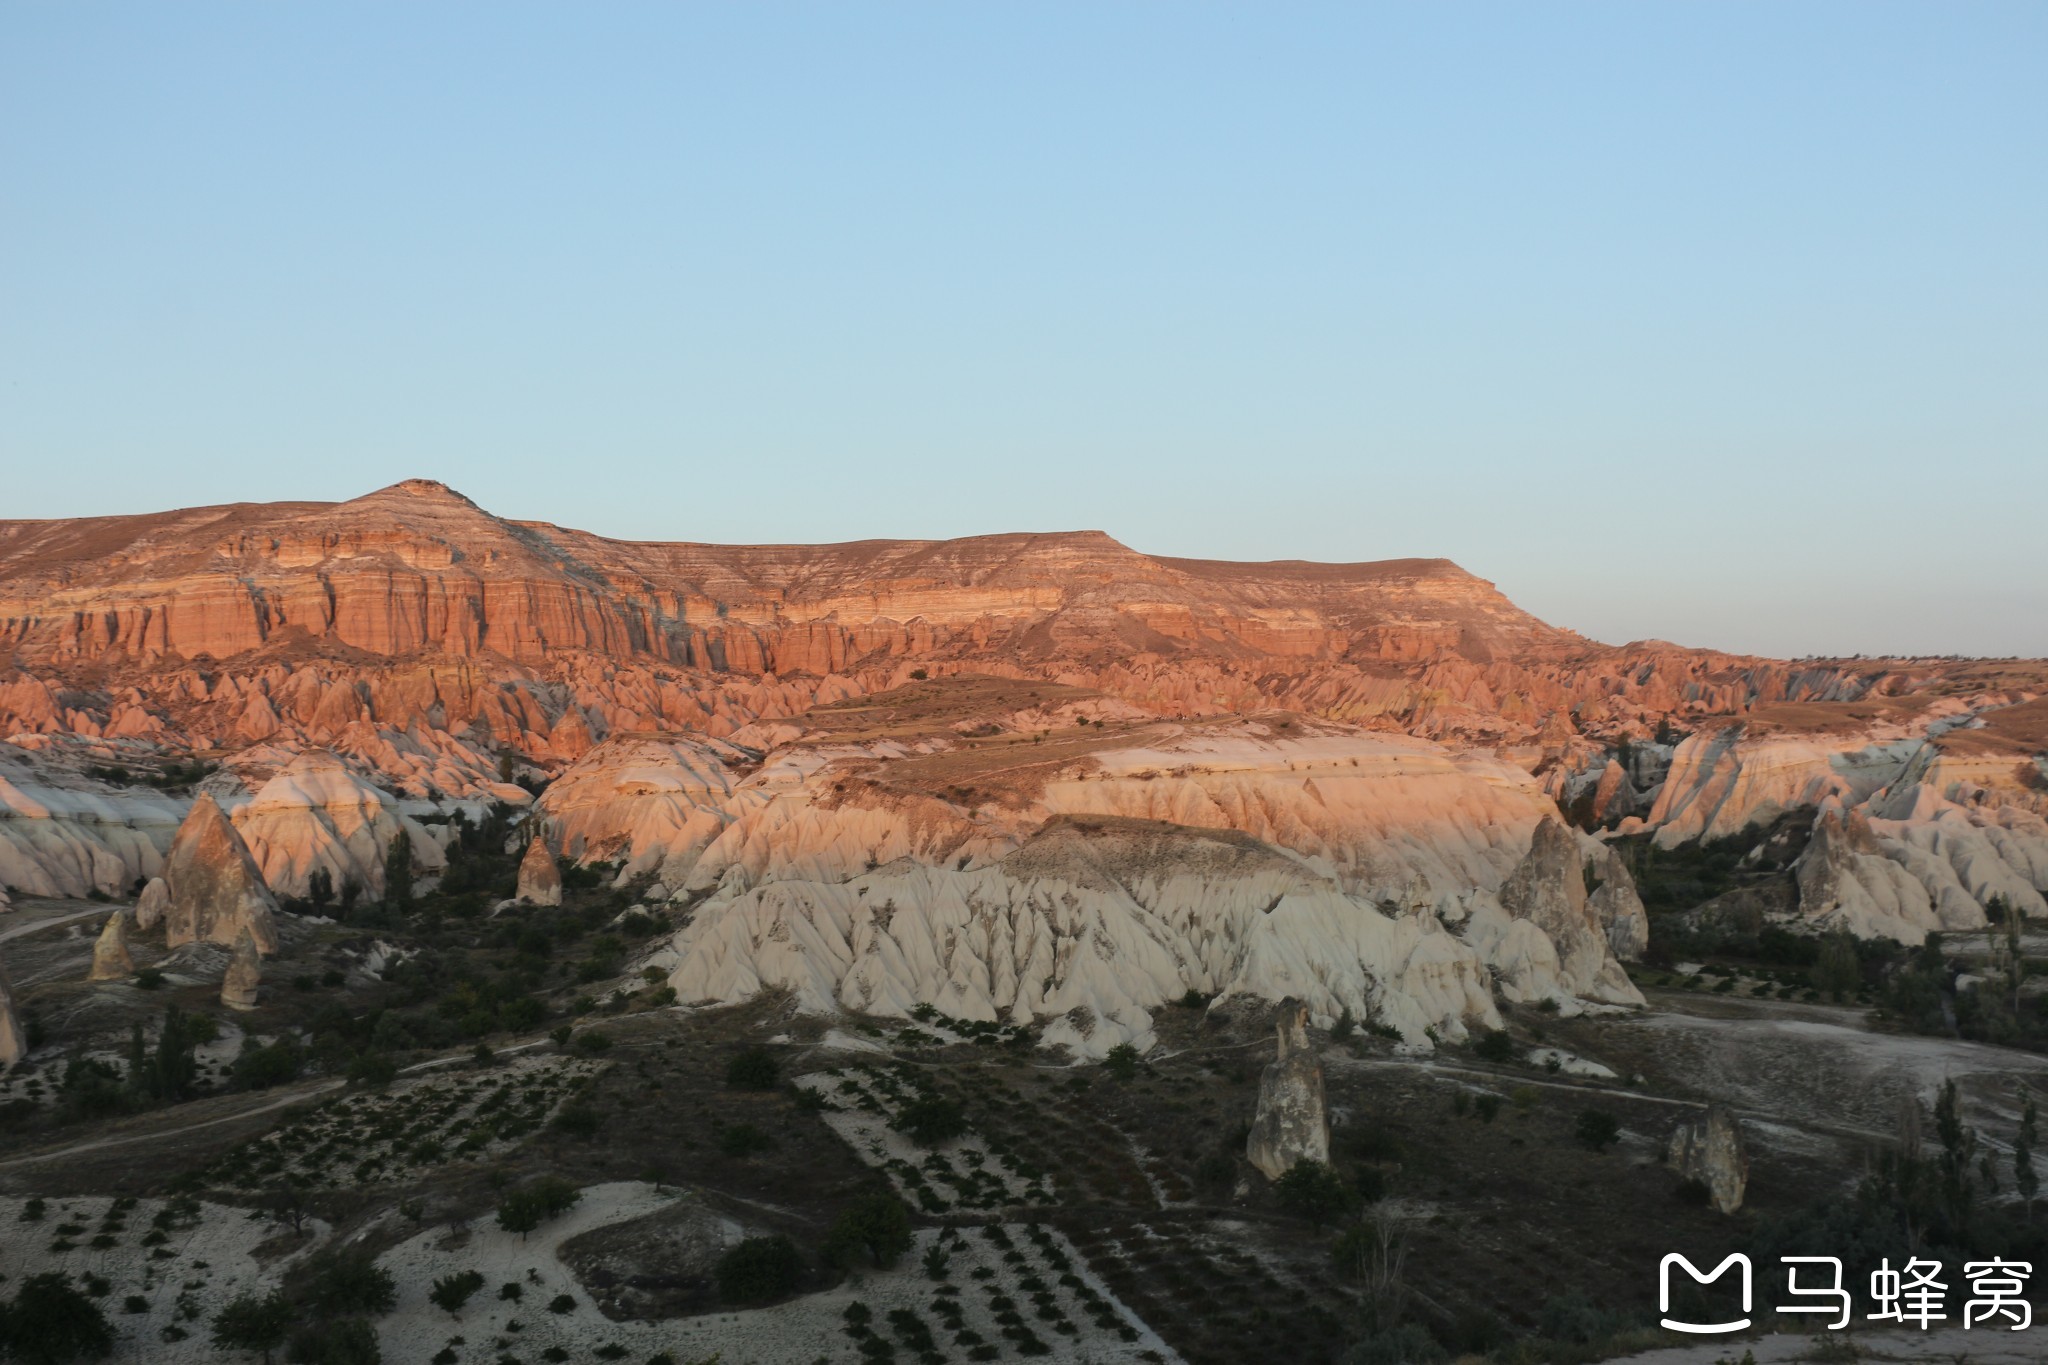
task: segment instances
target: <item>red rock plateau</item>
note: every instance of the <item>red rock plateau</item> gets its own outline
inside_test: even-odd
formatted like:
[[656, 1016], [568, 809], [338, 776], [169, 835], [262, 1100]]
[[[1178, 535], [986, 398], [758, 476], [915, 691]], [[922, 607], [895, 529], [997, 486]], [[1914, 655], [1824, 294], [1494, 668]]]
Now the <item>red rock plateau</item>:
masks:
[[[1207, 726], [1242, 717], [1276, 740], [1260, 782], [1312, 760], [1268, 722], [1290, 713], [1347, 733], [1392, 731], [1496, 766], [1444, 809], [1492, 810], [1479, 788], [1534, 774], [1530, 796], [1487, 826], [1499, 832], [1485, 870], [1458, 876], [1491, 892], [1522, 855], [1551, 800], [1657, 826], [1661, 842], [1720, 835], [1801, 805], [1860, 813], [1856, 841], [1833, 840], [1829, 875], [1809, 878], [1851, 922], [1902, 934], [1968, 923], [1993, 893], [2037, 905], [2048, 878], [2046, 664], [1948, 659], [1768, 660], [1649, 642], [1610, 647], [1544, 623], [1448, 560], [1237, 563], [1147, 556], [1095, 531], [791, 547], [632, 542], [493, 516], [443, 484], [414, 479], [344, 503], [237, 504], [127, 517], [0, 523], [0, 895], [117, 892], [155, 873], [192, 801], [172, 774], [153, 789], [131, 779], [199, 758], [226, 768], [206, 781], [286, 896], [318, 865], [359, 881], [407, 803], [530, 799], [505, 776], [569, 774], [551, 818], [591, 847], [620, 845], [649, 813], [599, 791], [630, 756], [598, 744], [676, 738], [727, 750], [660, 749], [648, 780], [690, 793], [670, 833], [690, 855], [742, 816], [722, 804], [753, 765], [805, 774], [853, 759], [775, 758], [843, 729], [832, 708], [925, 681], [987, 711], [850, 741], [946, 808], [960, 848], [997, 857], [1029, 832], [988, 812], [1072, 813], [1044, 794], [1056, 751], [1100, 772], [1142, 768], [1152, 750], [1113, 759], [1101, 724]], [[1035, 773], [1011, 762], [993, 779], [971, 746], [994, 733], [1051, 740]], [[1389, 786], [1359, 801], [1386, 830], [1405, 799]], [[1178, 753], [1199, 735], [1143, 731], [1157, 752]], [[1161, 817], [1119, 787], [1105, 813]], [[1194, 821], [1250, 829], [1249, 815]], [[408, 824], [430, 873], [429, 836]], [[961, 796], [982, 783], [997, 805]]]
[[544, 762], [575, 757], [608, 732], [691, 727], [715, 734], [902, 682], [913, 668], [1041, 678], [1096, 688], [1158, 715], [1193, 716], [1277, 708], [1463, 742], [1560, 744], [1574, 735], [1649, 735], [1667, 716], [1696, 722], [1776, 703], [1834, 703], [1922, 691], [2037, 686], [2042, 672], [1933, 661], [1776, 662], [1648, 642], [1611, 648], [1541, 622], [1448, 560], [1237, 563], [1145, 556], [1096, 531], [793, 547], [630, 542], [493, 516], [444, 485], [415, 479], [345, 503], [234, 504], [151, 515], [0, 524], [0, 731], [162, 739], [202, 749], [237, 748], [284, 734], [326, 744], [361, 722], [476, 736]]

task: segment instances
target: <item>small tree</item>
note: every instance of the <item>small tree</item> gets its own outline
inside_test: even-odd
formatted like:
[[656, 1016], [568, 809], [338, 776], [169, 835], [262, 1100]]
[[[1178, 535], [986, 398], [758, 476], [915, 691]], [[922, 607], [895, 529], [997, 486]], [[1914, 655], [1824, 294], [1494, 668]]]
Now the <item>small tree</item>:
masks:
[[374, 1327], [364, 1318], [351, 1318], [301, 1328], [292, 1338], [288, 1356], [293, 1365], [381, 1365], [381, 1352]]
[[360, 1248], [327, 1251], [310, 1261], [308, 1284], [303, 1303], [317, 1317], [335, 1319], [366, 1314], [381, 1315], [391, 1311], [396, 1301], [395, 1286], [390, 1272], [377, 1264], [371, 1252]]
[[432, 1303], [452, 1315], [457, 1314], [472, 1295], [482, 1288], [485, 1282], [483, 1274], [474, 1270], [469, 1270], [453, 1275], [435, 1279], [429, 1296]]
[[746, 1048], [733, 1057], [727, 1068], [726, 1085], [733, 1089], [762, 1091], [775, 1089], [779, 1079], [779, 1065], [774, 1056], [768, 1049], [759, 1046]]
[[392, 837], [384, 861], [384, 898], [387, 904], [402, 908], [410, 908], [413, 898], [413, 850], [409, 835], [402, 829]]
[[1815, 989], [1837, 1003], [1857, 991], [1863, 983], [1862, 969], [1853, 937], [1845, 931], [1835, 931], [1823, 936], [1812, 976]]
[[1130, 1042], [1123, 1042], [1111, 1048], [1103, 1060], [1104, 1069], [1119, 1082], [1129, 1082], [1137, 1076], [1140, 1065], [1140, 1054]]
[[1274, 1183], [1275, 1194], [1283, 1208], [1296, 1215], [1306, 1217], [1320, 1226], [1348, 1212], [1357, 1202], [1356, 1195], [1337, 1173], [1324, 1163], [1312, 1160], [1301, 1160], [1291, 1167]]
[[32, 1365], [64, 1365], [80, 1359], [96, 1360], [106, 1358], [113, 1349], [113, 1333], [101, 1309], [63, 1273], [47, 1272], [24, 1278], [13, 1304], [7, 1307], [4, 1320], [5, 1343], [9, 1356]]
[[1619, 1139], [1620, 1124], [1613, 1114], [1600, 1109], [1588, 1108], [1579, 1113], [1574, 1134], [1581, 1144], [1596, 1152], [1600, 1152]]
[[324, 910], [334, 899], [334, 887], [332, 873], [327, 868], [317, 868], [309, 876], [307, 898], [316, 909]]
[[2013, 1153], [2015, 1187], [2024, 1202], [2029, 1219], [2031, 1220], [2032, 1204], [2039, 1186], [2039, 1178], [2034, 1169], [2033, 1156], [2037, 1135], [2037, 1109], [2033, 1094], [2029, 1090], [2023, 1097], [2020, 1120], [2015, 1139]]
[[260, 1353], [266, 1365], [271, 1361], [272, 1352], [285, 1343], [295, 1318], [294, 1305], [280, 1291], [264, 1296], [243, 1294], [228, 1303], [214, 1319], [211, 1342], [219, 1350], [235, 1350]]
[[954, 1139], [966, 1131], [967, 1125], [963, 1111], [957, 1103], [937, 1096], [925, 1095], [906, 1104], [898, 1113], [894, 1126], [921, 1146], [930, 1147]]
[[855, 1257], [863, 1254], [879, 1267], [890, 1268], [909, 1249], [913, 1241], [908, 1211], [893, 1195], [879, 1191], [862, 1196], [840, 1214], [827, 1236], [823, 1254], [830, 1263], [842, 1266], [850, 1265]]
[[721, 1298], [733, 1304], [757, 1304], [784, 1297], [795, 1290], [801, 1281], [804, 1266], [801, 1255], [785, 1236], [771, 1236], [744, 1240], [726, 1252], [717, 1263], [715, 1272]]
[[1474, 1054], [1483, 1060], [1499, 1063], [1506, 1063], [1514, 1060], [1515, 1052], [1512, 1036], [1505, 1030], [1483, 1030], [1473, 1046]]
[[564, 1212], [580, 1200], [580, 1191], [559, 1177], [545, 1177], [507, 1193], [497, 1209], [497, 1221], [504, 1230], [520, 1234], [522, 1241], [543, 1222]]

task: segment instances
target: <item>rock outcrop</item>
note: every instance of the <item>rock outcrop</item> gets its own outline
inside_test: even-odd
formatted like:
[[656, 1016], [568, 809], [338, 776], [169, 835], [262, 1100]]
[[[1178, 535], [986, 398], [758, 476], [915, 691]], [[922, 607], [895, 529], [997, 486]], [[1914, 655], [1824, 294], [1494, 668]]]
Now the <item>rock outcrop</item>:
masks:
[[1748, 1163], [1740, 1128], [1731, 1111], [1716, 1102], [1700, 1120], [1682, 1123], [1674, 1130], [1667, 1147], [1666, 1162], [1682, 1179], [1699, 1182], [1708, 1192], [1710, 1205], [1723, 1214], [1732, 1214], [1741, 1207], [1746, 1189]]
[[88, 776], [94, 751], [65, 742], [31, 745], [30, 737], [17, 735], [14, 742], [0, 742], [0, 887], [35, 896], [82, 898], [96, 894], [110, 897], [125, 894], [138, 877], [156, 874], [164, 847], [184, 812], [180, 800], [151, 788], [124, 785]]
[[386, 857], [394, 839], [404, 837], [410, 844], [415, 877], [434, 877], [446, 866], [442, 845], [419, 823], [402, 813], [394, 796], [355, 774], [338, 755], [322, 748], [297, 754], [231, 816], [266, 884], [276, 896], [306, 896], [315, 875], [323, 872], [335, 895], [352, 884], [372, 900], [384, 900]]
[[253, 1010], [257, 1007], [263, 971], [262, 953], [256, 940], [245, 925], [236, 939], [220, 992], [220, 1001], [224, 1006], [243, 1011]]
[[5, 969], [4, 964], [0, 964], [0, 1067], [10, 1067], [20, 1062], [28, 1053], [26, 1036], [17, 1011], [12, 983]]
[[101, 934], [95, 943], [88, 981], [96, 982], [120, 979], [133, 975], [135, 968], [126, 940], [127, 915], [124, 911], [117, 910], [109, 916]]
[[245, 931], [261, 952], [275, 952], [278, 944], [275, 926], [276, 903], [236, 829], [210, 794], [201, 794], [178, 831], [163, 866], [171, 900], [164, 917], [168, 946], [175, 947], [192, 941], [236, 945]]
[[1309, 1012], [1301, 1002], [1290, 997], [1280, 1002], [1276, 1015], [1277, 1057], [1262, 1073], [1256, 1110], [1247, 1141], [1246, 1156], [1268, 1179], [1277, 1180], [1304, 1159], [1327, 1163], [1329, 1156], [1329, 1131], [1322, 1068], [1308, 1038]]
[[534, 906], [555, 907], [562, 905], [563, 884], [556, 858], [551, 852], [544, 832], [536, 831], [530, 840], [518, 868], [515, 896], [517, 900]]
[[[1605, 903], [1596, 905], [1586, 889], [1587, 860], [1578, 838], [1554, 817], [1546, 817], [1533, 830], [1529, 850], [1500, 889], [1499, 904], [1513, 922], [1535, 927], [1541, 942], [1511, 928], [1499, 940], [1504, 950], [1491, 960], [1540, 988], [1544, 975], [1544, 944], [1551, 949], [1556, 990], [1574, 997], [1640, 1006], [1644, 1000], [1617, 960], [1610, 942], [1610, 923], [1615, 924], [1615, 936], [1627, 944], [1646, 934], [1647, 918], [1629, 883], [1625, 903], [1620, 890], [1625, 872], [1600, 889], [1615, 888]], [[1603, 868], [1612, 876], [1620, 867], [1609, 854]]]
[[150, 878], [145, 885], [133, 909], [135, 927], [140, 932], [150, 932], [166, 916], [172, 903], [168, 883], [160, 876]]

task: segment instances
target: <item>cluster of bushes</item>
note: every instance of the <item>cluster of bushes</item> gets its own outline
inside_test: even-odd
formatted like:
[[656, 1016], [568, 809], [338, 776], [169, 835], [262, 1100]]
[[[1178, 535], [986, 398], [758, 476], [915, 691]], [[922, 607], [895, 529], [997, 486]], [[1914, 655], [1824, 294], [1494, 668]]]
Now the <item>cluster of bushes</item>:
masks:
[[[913, 1243], [908, 1210], [889, 1193], [877, 1191], [860, 1197], [840, 1213], [817, 1252], [818, 1263], [831, 1270], [845, 1270], [866, 1263], [885, 1269], [896, 1264]], [[776, 1301], [797, 1292], [811, 1271], [804, 1254], [783, 1235], [748, 1238], [725, 1252], [713, 1272], [723, 1300], [734, 1305], [754, 1305]]]
[[213, 1320], [212, 1343], [218, 1350], [257, 1352], [267, 1360], [282, 1347], [290, 1365], [379, 1365], [381, 1354], [372, 1320], [390, 1312], [397, 1302], [394, 1281], [366, 1249], [327, 1249], [310, 1258], [292, 1277], [287, 1286], [266, 1295], [242, 1294], [225, 1306]]

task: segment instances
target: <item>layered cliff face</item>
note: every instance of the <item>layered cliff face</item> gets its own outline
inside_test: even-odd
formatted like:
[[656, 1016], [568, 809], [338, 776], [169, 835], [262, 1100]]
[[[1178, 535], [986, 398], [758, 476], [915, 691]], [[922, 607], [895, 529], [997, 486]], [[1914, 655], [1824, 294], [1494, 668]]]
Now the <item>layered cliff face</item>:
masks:
[[1663, 846], [1741, 833], [1803, 808], [1813, 809], [1813, 836], [1796, 869], [1802, 924], [1918, 943], [1930, 931], [1981, 929], [1993, 899], [2002, 899], [2032, 917], [2048, 913], [2048, 789], [2037, 747], [2048, 732], [2048, 705], [1999, 690], [1922, 699], [1898, 698], [1862, 707], [1762, 709], [1747, 720], [1704, 729], [1678, 745], [1647, 822]]
[[[270, 740], [373, 748], [416, 721], [551, 762], [571, 760], [609, 732], [686, 727], [724, 734], [757, 718], [794, 715], [818, 701], [903, 683], [912, 668], [1054, 678], [1095, 687], [1160, 715], [1195, 716], [1275, 707], [1435, 737], [1557, 748], [1574, 734], [1648, 733], [1665, 716], [1726, 714], [1760, 702], [1849, 700], [1920, 677], [1885, 664], [1790, 665], [1649, 643], [1612, 650], [1529, 617], [1488, 583], [1443, 560], [1243, 564], [1143, 555], [1099, 533], [989, 536], [953, 541], [757, 547], [627, 542], [493, 516], [444, 486], [417, 479], [341, 504], [241, 504], [138, 517], [0, 523], [0, 645], [20, 671], [0, 681], [0, 730], [233, 746]], [[486, 774], [437, 772], [436, 781], [482, 780]]]
[[[1777, 662], [1645, 642], [1610, 649], [1540, 622], [1448, 561], [1236, 564], [1145, 555], [1096, 532], [770, 547], [626, 542], [493, 516], [443, 485], [411, 480], [346, 503], [242, 504], [136, 517], [0, 524], [0, 893], [121, 895], [156, 873], [199, 789], [221, 803], [279, 895], [303, 894], [316, 867], [376, 890], [388, 841], [403, 832], [426, 874], [439, 863], [425, 811], [531, 800], [517, 779], [555, 778], [542, 814], [551, 848], [653, 876], [655, 893], [724, 908], [775, 887], [840, 887], [908, 861], [939, 879], [1003, 875], [1007, 904], [1069, 874], [1025, 851], [1061, 818], [1122, 820], [1251, 836], [1347, 906], [1416, 920], [1431, 978], [1409, 1032], [1466, 1016], [1464, 972], [1520, 998], [1625, 999], [1611, 962], [1641, 951], [1646, 922], [1622, 866], [1597, 846], [1531, 851], [1539, 824], [1563, 803], [1599, 819], [1633, 818], [1668, 842], [1721, 836], [1791, 808], [1841, 809], [1866, 823], [1812, 879], [1809, 919], [1877, 933], [1969, 924], [1993, 894], [2032, 908], [2048, 882], [2041, 832], [2046, 671], [2038, 664], [1948, 660]], [[1248, 954], [1228, 969], [1194, 952], [1170, 979], [1261, 990], [1321, 959], [1249, 933], [1217, 931]], [[1498, 893], [1532, 856], [1547, 884], [1575, 860], [1592, 893], [1563, 907]], [[1361, 977], [1298, 990], [1319, 1011], [1370, 1003]], [[1372, 980], [1407, 975], [1407, 947], [1379, 945]], [[1125, 893], [1144, 914], [1177, 913], [1150, 883]]]
[[[1086, 723], [1087, 699], [1043, 695], [1029, 709], [968, 724], [939, 708], [921, 728], [884, 700], [859, 712], [842, 709], [757, 759], [729, 747], [647, 740], [610, 740], [573, 766], [543, 795], [538, 813], [567, 850], [600, 851], [692, 910], [691, 924], [659, 960], [683, 1000], [734, 1002], [769, 987], [791, 990], [802, 1007], [902, 1015], [927, 1002], [956, 1017], [1039, 1022], [1050, 1040], [1095, 1056], [1122, 1042], [1149, 1043], [1152, 1011], [1189, 992], [1301, 998], [1325, 1025], [1344, 1012], [1391, 1027], [1415, 1045], [1497, 1023], [1494, 988], [1515, 999], [1641, 1003], [1610, 951], [1601, 912], [1587, 903], [1584, 863], [1607, 854], [1561, 832], [1537, 783], [1515, 766], [1422, 741], [1282, 717], [1192, 722]], [[1572, 910], [1569, 924], [1504, 902], [1501, 889], [1512, 881]], [[1563, 851], [1531, 856], [1541, 828], [1560, 832]]]

